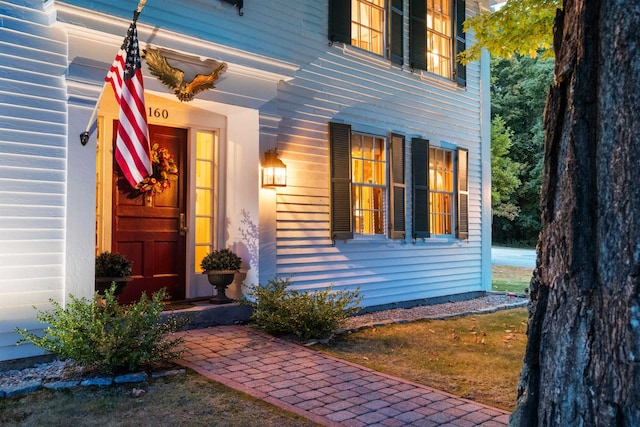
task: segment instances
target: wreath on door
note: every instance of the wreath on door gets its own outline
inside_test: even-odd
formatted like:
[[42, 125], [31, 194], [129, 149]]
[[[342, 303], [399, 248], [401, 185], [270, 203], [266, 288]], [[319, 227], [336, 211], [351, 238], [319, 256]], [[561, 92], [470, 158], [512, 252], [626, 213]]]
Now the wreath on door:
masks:
[[170, 152], [165, 148], [156, 143], [151, 147], [150, 156], [152, 167], [152, 174], [139, 183], [134, 188], [137, 196], [143, 194], [148, 194], [153, 195], [161, 193], [166, 189], [170, 187], [170, 182], [178, 179], [178, 168]]

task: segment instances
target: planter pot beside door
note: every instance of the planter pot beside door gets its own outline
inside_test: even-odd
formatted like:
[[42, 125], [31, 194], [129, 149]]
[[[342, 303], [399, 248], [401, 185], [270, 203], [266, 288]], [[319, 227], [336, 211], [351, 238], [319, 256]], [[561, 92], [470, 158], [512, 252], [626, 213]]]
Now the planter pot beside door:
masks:
[[104, 292], [111, 287], [111, 285], [114, 281], [116, 284], [116, 288], [114, 294], [116, 297], [122, 293], [124, 289], [128, 282], [134, 280], [130, 277], [96, 277], [95, 280], [95, 289], [100, 295], [104, 295]]
[[233, 302], [234, 300], [226, 296], [226, 289], [233, 281], [238, 270], [211, 270], [204, 273], [207, 277], [210, 284], [216, 288], [217, 294], [208, 301], [213, 304], [224, 304]]
[[111, 287], [112, 282], [116, 282], [115, 296], [121, 294], [128, 282], [133, 280], [130, 276], [132, 273], [132, 262], [122, 255], [118, 253], [112, 253], [106, 250], [95, 257], [95, 290], [102, 296], [104, 296], [105, 291]]

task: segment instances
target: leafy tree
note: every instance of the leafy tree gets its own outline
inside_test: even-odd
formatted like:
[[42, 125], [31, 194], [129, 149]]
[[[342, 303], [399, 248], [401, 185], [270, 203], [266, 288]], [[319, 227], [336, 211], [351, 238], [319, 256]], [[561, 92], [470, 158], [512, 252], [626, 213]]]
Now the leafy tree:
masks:
[[491, 155], [492, 177], [492, 187], [491, 191], [492, 199], [492, 211], [494, 216], [513, 220], [518, 216], [520, 209], [512, 200], [512, 196], [521, 184], [518, 174], [519, 174], [520, 164], [508, 157], [509, 151], [512, 145], [512, 137], [513, 133], [506, 125], [504, 119], [497, 115], [492, 121], [491, 126]]
[[505, 124], [512, 132], [512, 146], [508, 155], [512, 160], [521, 164], [518, 177], [522, 184], [511, 198], [511, 202], [519, 209], [520, 214], [516, 218], [500, 217], [494, 218], [493, 229], [494, 241], [505, 243], [518, 242], [534, 245], [540, 230], [540, 195], [543, 143], [542, 120], [546, 93], [553, 80], [553, 61], [548, 61], [516, 55], [508, 59], [492, 58], [492, 116], [504, 119]]
[[484, 47], [492, 54], [492, 118], [499, 114], [513, 133], [513, 144], [509, 156], [522, 164], [519, 178], [522, 183], [513, 202], [520, 209], [520, 214], [513, 219], [502, 217], [494, 218], [493, 229], [494, 241], [532, 244], [537, 238], [540, 228], [539, 192], [541, 183], [543, 135], [541, 125], [546, 91], [552, 81], [553, 61], [543, 61], [554, 56], [552, 47], [554, 19], [558, 8], [562, 7], [562, 0], [508, 0], [498, 11], [484, 12], [465, 21], [465, 29], [473, 31], [476, 42], [457, 58], [463, 63], [478, 59]]
[[500, 10], [492, 12], [484, 12], [465, 21], [465, 31], [473, 30], [476, 43], [460, 54], [459, 58], [463, 63], [480, 58], [482, 48], [486, 48], [494, 56], [508, 58], [514, 54], [527, 55], [531, 57], [536, 57], [540, 54], [544, 57], [553, 57], [552, 42], [552, 32], [556, 9], [561, 7], [561, 0], [508, 0]]

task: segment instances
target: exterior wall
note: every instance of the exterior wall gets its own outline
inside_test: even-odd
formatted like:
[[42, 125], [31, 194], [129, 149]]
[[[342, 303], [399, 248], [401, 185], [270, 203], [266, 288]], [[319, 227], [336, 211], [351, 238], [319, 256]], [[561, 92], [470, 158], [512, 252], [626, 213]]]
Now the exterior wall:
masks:
[[[297, 1], [245, 2], [243, 17], [228, 3], [167, 0], [160, 3], [149, 0], [137, 23], [141, 48], [147, 43], [195, 58], [210, 58], [227, 62], [230, 66], [213, 90], [201, 93], [188, 105], [226, 118], [223, 187], [219, 195], [225, 200], [224, 218], [235, 221], [221, 241], [241, 251], [249, 270], [244, 285], [264, 283], [275, 275], [290, 276], [299, 289], [318, 289], [329, 285], [362, 291], [365, 307], [490, 289], [490, 179], [488, 93], [488, 58], [467, 67], [467, 88], [430, 74], [392, 65], [388, 60], [340, 43], [329, 45], [327, 37], [328, 1]], [[79, 0], [47, 3], [47, 11], [39, 0], [0, 2], [3, 24], [0, 35], [11, 48], [0, 55], [0, 66], [9, 78], [0, 79], [0, 97], [4, 98], [0, 116], [0, 230], [0, 360], [32, 355], [22, 347], [15, 349], [13, 327], [35, 327], [32, 304], [46, 309], [49, 296], [63, 302], [66, 294], [90, 295], [93, 284], [95, 150], [80, 146], [77, 135], [84, 129], [101, 90], [104, 76], [132, 18], [131, 1]], [[387, 239], [335, 241], [330, 240], [330, 196], [328, 126], [329, 121], [349, 123], [354, 130], [384, 136], [392, 132], [406, 136], [407, 197], [411, 190], [411, 138], [417, 137], [469, 149], [469, 239], [461, 240], [440, 238], [395, 240]], [[289, 172], [287, 188], [259, 189], [259, 160], [263, 152], [276, 147]], [[175, 97], [144, 69], [146, 93], [169, 100]], [[247, 211], [260, 236], [248, 242], [237, 225]], [[406, 205], [407, 236], [411, 236], [412, 205]], [[467, 2], [467, 14], [477, 14], [478, 3]]]
[[52, 10], [43, 8], [42, 1], [0, 2], [0, 40], [4, 46], [0, 55], [0, 182], [0, 359], [5, 359], [40, 354], [38, 349], [29, 345], [18, 347], [12, 345], [18, 337], [13, 328], [39, 328], [40, 324], [35, 319], [34, 304], [42, 308], [49, 308], [49, 298], [61, 300], [65, 287], [65, 259], [66, 171], [67, 167], [66, 132], [67, 111], [65, 86], [63, 77], [66, 67], [66, 46], [64, 34], [50, 26]]

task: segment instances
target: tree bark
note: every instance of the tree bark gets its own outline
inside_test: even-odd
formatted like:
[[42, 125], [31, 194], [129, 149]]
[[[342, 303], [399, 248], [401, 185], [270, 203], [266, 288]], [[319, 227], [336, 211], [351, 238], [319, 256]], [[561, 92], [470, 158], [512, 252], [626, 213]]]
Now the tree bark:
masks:
[[556, 52], [555, 81], [548, 94], [544, 120], [545, 140], [545, 164], [541, 199], [543, 227], [537, 248], [537, 262], [530, 288], [528, 342], [518, 390], [518, 404], [510, 419], [511, 426], [640, 426], [640, 26], [640, 2], [616, 0], [565, 0], [563, 10], [558, 13], [554, 30], [554, 47]]

